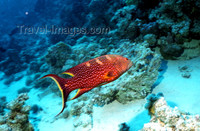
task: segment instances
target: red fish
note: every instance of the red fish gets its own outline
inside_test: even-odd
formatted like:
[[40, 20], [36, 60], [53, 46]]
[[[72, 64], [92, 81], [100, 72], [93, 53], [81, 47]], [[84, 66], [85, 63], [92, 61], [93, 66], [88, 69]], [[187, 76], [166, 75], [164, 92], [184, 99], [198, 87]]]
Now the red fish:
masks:
[[73, 77], [65, 79], [53, 74], [50, 74], [43, 77], [40, 79], [44, 78], [49, 77], [53, 79], [56, 83], [60, 90], [62, 94], [62, 99], [63, 103], [62, 105], [62, 109], [58, 115], [57, 116], [62, 113], [66, 105], [66, 102], [69, 94], [74, 90], [78, 89], [77, 93], [76, 94], [71, 100], [77, 98], [83, 94], [98, 86], [106, 84], [115, 80], [118, 78], [132, 66], [132, 62], [127, 58], [123, 57], [119, 55], [104, 55], [80, 64], [65, 71], [63, 74], [67, 74]]

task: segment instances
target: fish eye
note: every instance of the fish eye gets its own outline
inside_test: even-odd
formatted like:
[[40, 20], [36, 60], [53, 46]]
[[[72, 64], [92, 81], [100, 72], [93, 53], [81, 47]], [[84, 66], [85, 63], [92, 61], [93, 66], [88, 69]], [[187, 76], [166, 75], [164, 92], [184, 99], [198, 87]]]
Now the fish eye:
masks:
[[128, 58], [125, 58], [125, 60], [128, 60]]

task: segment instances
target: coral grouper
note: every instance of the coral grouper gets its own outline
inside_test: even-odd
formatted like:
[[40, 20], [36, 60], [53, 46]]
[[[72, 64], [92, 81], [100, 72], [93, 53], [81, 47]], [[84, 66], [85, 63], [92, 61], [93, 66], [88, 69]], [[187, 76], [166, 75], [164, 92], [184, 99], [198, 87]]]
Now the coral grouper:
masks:
[[51, 78], [55, 81], [59, 88], [62, 94], [63, 106], [62, 110], [61, 111], [58, 115], [63, 112], [64, 109], [66, 105], [65, 104], [67, 100], [69, 93], [73, 91], [74, 90], [78, 89], [77, 93], [76, 94], [71, 100], [76, 98], [80, 96], [84, 93], [89, 91], [94, 88], [100, 85], [103, 85], [115, 80], [119, 77], [125, 72], [132, 66], [132, 62], [128, 59], [119, 55], [104, 55], [80, 64], [65, 71], [63, 74], [67, 74], [73, 77], [65, 79], [53, 74], [50, 74], [43, 77], [42, 78], [50, 77]]

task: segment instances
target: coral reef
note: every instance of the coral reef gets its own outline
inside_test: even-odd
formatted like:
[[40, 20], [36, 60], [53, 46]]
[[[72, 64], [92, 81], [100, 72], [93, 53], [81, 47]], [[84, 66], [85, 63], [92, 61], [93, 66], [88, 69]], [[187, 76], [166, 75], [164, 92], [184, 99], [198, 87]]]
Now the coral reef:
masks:
[[31, 110], [31, 107], [29, 106], [24, 105], [26, 100], [29, 98], [27, 94], [20, 94], [17, 99], [14, 100], [7, 104], [7, 108], [11, 110], [10, 112], [2, 117], [2, 119], [0, 119], [0, 130], [6, 131], [7, 130], [24, 131], [33, 131], [33, 126], [29, 123], [29, 119], [28, 115], [30, 110]]
[[150, 113], [151, 111], [151, 119], [149, 123], [146, 123], [141, 131], [152, 130], [196, 130], [200, 129], [200, 122], [199, 115], [192, 115], [179, 110], [177, 107], [173, 108], [172, 108], [168, 106], [166, 101], [165, 101], [164, 97], [160, 97], [160, 98], [154, 101], [152, 106], [149, 110]]
[[60, 69], [58, 68], [62, 68], [62, 67], [65, 63], [65, 62], [71, 53], [72, 53], [71, 46], [66, 44], [62, 42], [60, 42], [54, 45], [49, 48], [48, 47], [48, 51], [45, 57], [46, 59], [47, 64], [48, 64], [52, 67], [56, 68]]
[[76, 57], [75, 61], [76, 60], [80, 62], [78, 63], [81, 63], [91, 59], [108, 53], [109, 49], [110, 48], [104, 48], [104, 46], [98, 43], [97, 38], [98, 37], [90, 37], [84, 36], [80, 38], [77, 41], [76, 45], [75, 45], [72, 47], [74, 54]]
[[[119, 45], [122, 47], [114, 51], [115, 53], [115, 51], [125, 56], [127, 55], [132, 60], [134, 64], [133, 66], [125, 76], [124, 74], [124, 79], [119, 81], [123, 81], [117, 86], [121, 87], [118, 92], [116, 100], [122, 103], [125, 103], [134, 99], [139, 99], [144, 98], [150, 93], [151, 89], [152, 86], [157, 79], [158, 75], [158, 70], [160, 66], [160, 56], [152, 51], [148, 48], [149, 44], [146, 42], [136, 44], [127, 42], [124, 42], [126, 43]], [[123, 51], [121, 50], [119, 49], [123, 49]], [[127, 46], [130, 45], [132, 46]]]
[[[111, 23], [115, 23], [116, 25], [116, 29], [112, 30], [110, 33], [114, 35], [116, 35], [120, 38], [127, 38], [132, 40], [139, 36], [138, 32], [139, 28], [139, 25], [143, 24], [141, 23], [143, 22], [139, 19], [134, 20], [132, 19], [137, 17], [137, 13], [136, 11], [137, 9], [135, 5], [130, 5], [132, 6], [126, 6], [116, 11], [116, 12], [112, 18], [111, 21]], [[134, 15], [136, 16], [133, 16]]]
[[158, 1], [136, 0], [126, 0], [125, 3], [130, 6], [125, 6], [117, 10], [113, 16], [110, 22], [116, 24], [115, 28], [109, 33], [111, 33], [121, 38], [127, 38], [132, 41], [143, 40], [147, 39], [147, 35], [149, 34], [157, 36], [154, 39], [153, 44], [150, 44], [151, 48], [159, 47], [162, 56], [166, 59], [179, 59], [180, 56], [183, 59], [193, 58], [194, 57], [199, 56], [199, 46], [194, 48], [197, 52], [196, 53], [188, 52], [188, 47], [183, 44], [194, 39], [199, 40], [199, 32], [198, 28], [199, 22], [199, 18], [193, 14], [198, 14], [200, 7], [197, 1], [193, 2], [188, 0], [182, 1], [178, 1], [174, 0], [168, 1], [166, 0], [162, 1], [156, 0]]
[[[145, 105], [145, 109], [149, 110], [149, 111], [151, 110], [154, 103], [156, 101], [162, 97], [163, 97], [165, 96], [161, 93], [157, 93], [159, 94], [151, 94], [146, 97], [146, 101], [147, 101]], [[149, 114], [150, 113], [152, 112], [149, 112]]]
[[[199, 3], [200, 2], [195, 1], [195, 2], [187, 0], [181, 1], [172, 0], [170, 1], [165, 0], [161, 2], [160, 1], [158, 8], [153, 9], [149, 15], [148, 18], [151, 20], [155, 20], [156, 18], [156, 22], [158, 25], [160, 33], [160, 37], [165, 37], [166, 39], [165, 40], [161, 39], [166, 42], [160, 44], [161, 48], [161, 54], [165, 57], [163, 58], [171, 59], [175, 59], [180, 56], [183, 55], [183, 50], [185, 53], [185, 47], [187, 51], [187, 49], [183, 44], [191, 39], [198, 39], [199, 37], [199, 31], [198, 31], [193, 28], [195, 26], [197, 29], [196, 25], [198, 25], [198, 18], [194, 14], [198, 13], [200, 8]], [[185, 58], [191, 57], [190, 58], [196, 57], [194, 56], [190, 56], [190, 54], [185, 54], [184, 52]], [[166, 50], [165, 52], [164, 49], [168, 49], [168, 51], [173, 50], [175, 50], [169, 54]], [[174, 55], [172, 54], [176, 52], [180, 52], [178, 54]], [[169, 33], [170, 31], [170, 34], [171, 38], [168, 37]]]
[[70, 111], [71, 115], [76, 116], [80, 116], [82, 114], [87, 114], [89, 115], [93, 113], [93, 103], [89, 101], [91, 100], [86, 100], [89, 99], [85, 96], [81, 97], [83, 98], [74, 101], [71, 107]]

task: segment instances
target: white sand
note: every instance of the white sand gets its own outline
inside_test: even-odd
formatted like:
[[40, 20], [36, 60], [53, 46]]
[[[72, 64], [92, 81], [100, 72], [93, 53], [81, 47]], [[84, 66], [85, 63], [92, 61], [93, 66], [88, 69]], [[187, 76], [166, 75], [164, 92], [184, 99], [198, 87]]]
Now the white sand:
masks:
[[[185, 61], [168, 61], [168, 66], [167, 70], [164, 75], [164, 79], [161, 82], [153, 91], [153, 93], [155, 93], [162, 92], [164, 95], [166, 100], [175, 104], [182, 110], [192, 113], [199, 113], [200, 115], [200, 57]], [[191, 68], [192, 69], [191, 76], [190, 78], [183, 78], [181, 75], [181, 73], [178, 68], [179, 66], [183, 66], [185, 65], [189, 65]]]
[[136, 116], [142, 111], [145, 109], [143, 107], [145, 103], [145, 100], [137, 100], [124, 105], [119, 103], [120, 102], [115, 101], [112, 103], [101, 108], [102, 107], [96, 107], [94, 108], [93, 119], [93, 131], [117, 131], [119, 128], [118, 124], [131, 121], [132, 118]]

